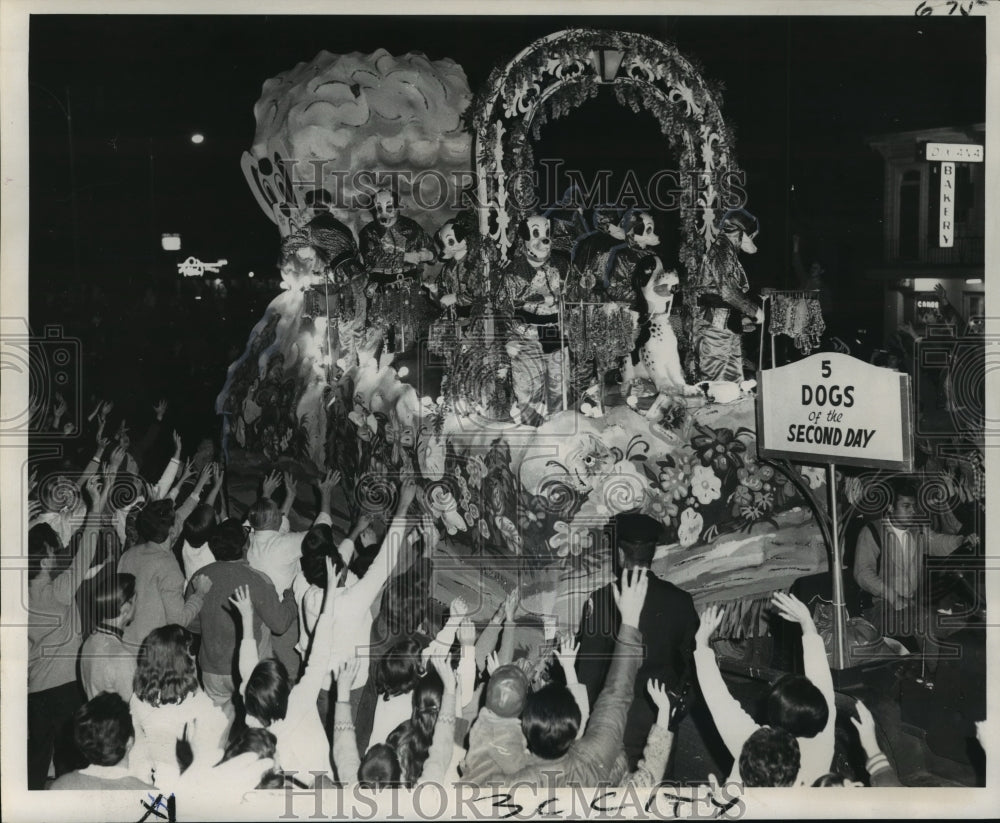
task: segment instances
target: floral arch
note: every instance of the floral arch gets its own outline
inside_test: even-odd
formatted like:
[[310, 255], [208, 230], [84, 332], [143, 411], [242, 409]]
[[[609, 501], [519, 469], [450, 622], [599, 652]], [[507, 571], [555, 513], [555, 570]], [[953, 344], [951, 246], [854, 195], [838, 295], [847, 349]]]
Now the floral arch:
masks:
[[715, 215], [720, 210], [742, 204], [728, 201], [726, 188], [739, 174], [733, 151], [733, 138], [720, 113], [720, 90], [706, 82], [698, 68], [672, 45], [645, 35], [627, 32], [574, 29], [553, 33], [534, 42], [504, 66], [496, 68], [472, 108], [480, 234], [495, 247], [501, 260], [506, 260], [518, 224], [534, 198], [531, 137], [537, 138], [544, 121], [565, 115], [599, 92], [601, 86], [611, 86], [619, 102], [637, 112], [644, 107], [655, 116], [663, 133], [680, 160], [680, 174], [689, 181], [697, 174], [696, 199], [682, 210], [680, 259], [691, 274], [715, 237]]

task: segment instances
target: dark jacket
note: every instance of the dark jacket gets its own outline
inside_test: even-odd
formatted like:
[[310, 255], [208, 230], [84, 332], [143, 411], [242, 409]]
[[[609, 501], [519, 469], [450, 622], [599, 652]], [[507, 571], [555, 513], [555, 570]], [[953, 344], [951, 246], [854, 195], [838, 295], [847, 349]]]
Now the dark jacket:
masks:
[[[646, 692], [646, 682], [651, 676], [663, 681], [667, 689], [675, 693], [684, 692], [693, 672], [694, 635], [700, 623], [691, 596], [676, 586], [651, 574], [646, 598], [639, 624], [645, 649], [645, 656], [634, 683], [634, 700], [629, 711], [624, 736], [624, 743], [630, 770], [635, 770], [642, 755], [649, 731], [656, 720], [656, 710]], [[581, 622], [577, 663], [578, 680], [587, 687], [592, 706], [601, 692], [614, 648], [614, 639], [620, 625], [620, 615], [613, 601], [612, 583], [592, 593]]]
[[206, 596], [200, 613], [188, 628], [202, 637], [198, 661], [203, 672], [221, 675], [233, 675], [236, 670], [236, 656], [239, 640], [237, 626], [240, 617], [228, 600], [238, 586], [248, 585], [253, 608], [253, 623], [255, 639], [259, 649], [265, 625], [274, 635], [281, 635], [292, 626], [297, 616], [296, 606], [291, 589], [287, 590], [283, 599], [279, 601], [270, 578], [251, 568], [245, 560], [212, 563], [199, 571], [212, 581], [212, 587]]

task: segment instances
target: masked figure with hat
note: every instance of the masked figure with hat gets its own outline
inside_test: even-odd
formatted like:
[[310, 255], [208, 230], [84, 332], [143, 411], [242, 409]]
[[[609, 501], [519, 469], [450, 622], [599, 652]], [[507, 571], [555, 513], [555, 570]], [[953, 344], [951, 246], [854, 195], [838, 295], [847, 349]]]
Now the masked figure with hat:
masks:
[[720, 223], [718, 236], [704, 258], [698, 273], [690, 278], [685, 289], [685, 304], [688, 308], [690, 348], [687, 365], [695, 381], [719, 381], [740, 382], [743, 378], [741, 335], [748, 327], [763, 321], [763, 309], [747, 296], [749, 285], [746, 273], [739, 260], [739, 253], [754, 254], [757, 250], [754, 240], [759, 230], [757, 218], [742, 209], [727, 212]]

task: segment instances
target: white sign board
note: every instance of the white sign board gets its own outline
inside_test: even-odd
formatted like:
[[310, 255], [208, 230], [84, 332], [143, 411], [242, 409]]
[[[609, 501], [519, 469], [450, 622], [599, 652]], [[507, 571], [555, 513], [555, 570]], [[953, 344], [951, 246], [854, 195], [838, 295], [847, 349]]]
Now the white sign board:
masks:
[[928, 161], [975, 162], [984, 162], [984, 146], [977, 144], [960, 144], [927, 142], [925, 156]]
[[939, 246], [943, 248], [953, 248], [954, 234], [955, 173], [955, 163], [949, 161], [940, 163], [939, 233]]
[[818, 462], [912, 471], [913, 461], [910, 377], [839, 353], [818, 353], [792, 364], [760, 372], [757, 403], [758, 451], [762, 457], [779, 457], [801, 462]]

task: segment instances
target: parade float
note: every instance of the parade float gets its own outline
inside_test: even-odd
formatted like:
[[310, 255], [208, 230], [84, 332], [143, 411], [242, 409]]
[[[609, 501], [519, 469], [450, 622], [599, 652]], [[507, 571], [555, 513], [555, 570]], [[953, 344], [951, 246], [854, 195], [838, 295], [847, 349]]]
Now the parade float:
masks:
[[[767, 634], [770, 594], [827, 569], [832, 527], [826, 512], [830, 477], [841, 508], [841, 532], [854, 514], [878, 508], [879, 472], [846, 474], [759, 455], [754, 381], [746, 379], [736, 333], [690, 310], [704, 295], [719, 296], [718, 314], [760, 323], [739, 255], [752, 252], [757, 220], [728, 201], [737, 166], [732, 135], [723, 118], [719, 91], [673, 46], [646, 36], [616, 31], [570, 30], [542, 37], [495, 71], [474, 96], [459, 65], [419, 54], [321, 55], [267, 82], [255, 110], [258, 131], [242, 165], [254, 195], [280, 234], [282, 287], [230, 373], [218, 401], [234, 494], [251, 500], [255, 490], [239, 486], [240, 469], [279, 465], [311, 478], [333, 467], [343, 474], [342, 526], [362, 512], [390, 513], [400, 473], [417, 473], [422, 489], [420, 507], [435, 520], [442, 538], [433, 551], [431, 594], [442, 606], [461, 593], [478, 619], [487, 619], [514, 584], [546, 633], [576, 626], [588, 593], [609, 580], [612, 516], [637, 509], [656, 517], [665, 529], [653, 570], [705, 603], [725, 606], [724, 636], [739, 640]], [[635, 289], [646, 296], [645, 316], [613, 299], [614, 271], [643, 250], [644, 221], [635, 217], [602, 225], [597, 250], [560, 263], [532, 258], [530, 191], [532, 144], [546, 123], [567, 113], [608, 87], [625, 110], [651, 112], [695, 197], [681, 213], [678, 259], [651, 266]], [[516, 383], [525, 351], [500, 298], [523, 254], [543, 283], [563, 284], [539, 326], [559, 324], [566, 342], [556, 395], [533, 405]], [[422, 284], [434, 283], [434, 271], [454, 263], [483, 286], [466, 301], [421, 302], [414, 290], [400, 289], [390, 298], [369, 285], [373, 265], [356, 239], [378, 220], [380, 250], [402, 262], [388, 274], [423, 265]], [[770, 333], [786, 333], [806, 355], [817, 343], [823, 324], [814, 296], [773, 294]], [[383, 203], [415, 225], [404, 237], [376, 206], [379, 175], [390, 175], [392, 196]], [[634, 348], [647, 380], [615, 387], [607, 373], [627, 369]], [[417, 355], [406, 374], [384, 344], [388, 329]], [[440, 390], [423, 395], [413, 372], [442, 371]], [[420, 233], [439, 236], [438, 261], [427, 261]], [[556, 222], [544, 217], [546, 246], [558, 247]], [[685, 294], [686, 312], [670, 313], [673, 290]], [[531, 362], [553, 369], [549, 351]], [[562, 249], [580, 248], [578, 233]], [[458, 242], [462, 256], [443, 249]]]

